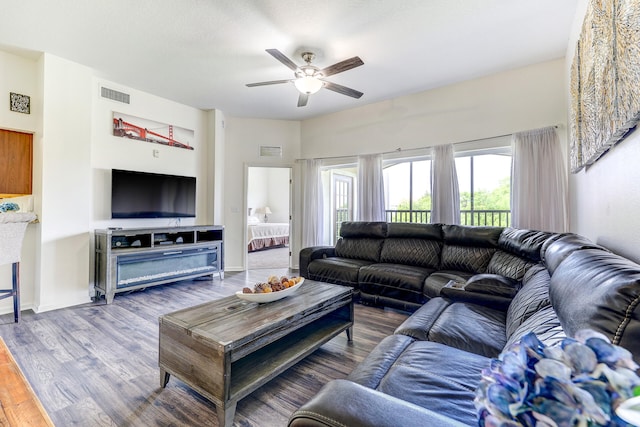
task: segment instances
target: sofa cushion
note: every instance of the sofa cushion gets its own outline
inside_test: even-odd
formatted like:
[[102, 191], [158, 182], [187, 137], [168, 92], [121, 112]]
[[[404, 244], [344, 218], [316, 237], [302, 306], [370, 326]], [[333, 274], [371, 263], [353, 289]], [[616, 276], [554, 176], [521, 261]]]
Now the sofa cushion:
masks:
[[401, 335], [391, 335], [384, 338], [374, 348], [356, 368], [349, 374], [348, 379], [369, 388], [377, 389], [394, 364], [400, 356], [415, 340], [409, 336]]
[[335, 249], [335, 253], [337, 257], [347, 258], [372, 262], [379, 262], [384, 239], [362, 238], [341, 238], [336, 242]]
[[[436, 343], [427, 341], [416, 341], [406, 336], [392, 335], [385, 338], [357, 368], [349, 375], [348, 379], [387, 394], [450, 417], [469, 425], [476, 425], [476, 413], [473, 402], [476, 388], [479, 383], [482, 369], [489, 365], [490, 359]], [[388, 359], [385, 355], [392, 351], [397, 358], [392, 364], [385, 363]], [[401, 353], [397, 353], [398, 347], [405, 347]], [[371, 366], [379, 367], [372, 372]]]
[[317, 259], [309, 263], [307, 273], [308, 279], [354, 287], [355, 289], [359, 289], [358, 274], [361, 267], [371, 264], [371, 262], [362, 260], [336, 257]]
[[487, 267], [486, 272], [492, 274], [500, 275], [519, 281], [521, 281], [528, 269], [535, 265], [535, 263], [525, 258], [501, 250], [497, 250], [493, 255]]
[[385, 238], [387, 234], [387, 230], [388, 224], [385, 222], [375, 222], [353, 221], [346, 221], [341, 223], [340, 228], [340, 236], [347, 238]]
[[480, 227], [453, 225], [442, 225], [444, 246], [442, 250], [440, 270], [455, 270], [476, 273], [485, 272], [489, 262], [496, 250], [500, 234], [504, 228], [496, 227]]
[[550, 242], [544, 245], [542, 252], [543, 261], [552, 276], [557, 267], [570, 255], [574, 252], [587, 249], [596, 249], [608, 252], [608, 249], [594, 243], [584, 236], [568, 233], [556, 239], [550, 239]]
[[429, 341], [429, 333], [433, 325], [441, 315], [454, 301], [445, 298], [437, 297], [428, 301], [403, 322], [400, 326], [397, 327], [394, 333], [399, 334], [406, 335], [419, 340]]
[[519, 256], [535, 263], [541, 262], [541, 251], [543, 244], [554, 234], [547, 232], [534, 230], [518, 229], [509, 227], [504, 229], [499, 238], [498, 244], [499, 248], [506, 252]]
[[550, 300], [565, 331], [572, 337], [579, 329], [593, 329], [606, 335], [612, 343], [624, 347], [632, 353], [635, 358], [640, 358], [640, 306], [640, 265], [618, 255], [599, 249], [584, 249], [575, 251], [563, 260], [552, 275], [550, 287]]
[[315, 260], [335, 256], [335, 246], [314, 246], [301, 249], [299, 255], [299, 268], [300, 276], [308, 278], [308, 267], [311, 262]]
[[500, 235], [504, 229], [500, 227], [467, 226], [457, 225], [442, 225], [443, 239], [445, 244], [462, 246], [485, 247], [497, 248]]
[[426, 301], [423, 294], [423, 284], [428, 275], [435, 270], [433, 269], [397, 264], [377, 263], [364, 266], [360, 269], [358, 278], [360, 288], [362, 291], [372, 295], [378, 295], [416, 303], [423, 303]]
[[549, 346], [559, 343], [567, 336], [563, 329], [557, 316], [551, 304], [534, 313], [515, 330], [508, 339], [504, 347], [506, 349], [521, 339], [525, 335], [530, 332], [535, 333], [538, 338], [544, 343]]
[[523, 278], [522, 287], [513, 299], [507, 310], [506, 323], [506, 334], [508, 338], [512, 336], [518, 327], [528, 319], [533, 314], [545, 307], [550, 305], [549, 292], [550, 277], [546, 268], [541, 265], [536, 265], [527, 272]]
[[439, 268], [442, 243], [438, 241], [413, 238], [395, 238], [387, 237], [384, 242], [380, 258], [380, 262], [384, 263], [407, 264], [405, 265], [424, 267], [435, 269]]
[[325, 385], [313, 398], [292, 414], [289, 421], [288, 427], [311, 427], [315, 426], [346, 427], [368, 426], [385, 427], [411, 426], [468, 427], [468, 424], [459, 422], [444, 415], [369, 388], [348, 380], [336, 379]]
[[443, 298], [434, 298], [428, 302], [396, 329], [395, 334], [401, 334], [411, 336], [417, 339], [432, 341], [463, 350], [489, 357], [495, 357], [501, 352], [506, 341], [505, 328], [505, 321], [506, 313], [501, 310], [496, 310], [475, 304], [454, 302], [449, 302]]
[[505, 322], [506, 312], [475, 304], [455, 302], [445, 309], [434, 323], [429, 332], [429, 341], [438, 342], [456, 348], [488, 357], [496, 357], [503, 349], [506, 339]]
[[480, 273], [485, 272], [488, 265], [492, 257], [496, 250], [495, 248], [485, 247], [460, 246], [455, 245], [445, 244], [442, 249], [440, 270], [455, 270], [473, 273]]
[[441, 224], [431, 224], [409, 223], [394, 223], [387, 223], [387, 232], [386, 236], [389, 238], [413, 238], [430, 240], [441, 241], [443, 236]]

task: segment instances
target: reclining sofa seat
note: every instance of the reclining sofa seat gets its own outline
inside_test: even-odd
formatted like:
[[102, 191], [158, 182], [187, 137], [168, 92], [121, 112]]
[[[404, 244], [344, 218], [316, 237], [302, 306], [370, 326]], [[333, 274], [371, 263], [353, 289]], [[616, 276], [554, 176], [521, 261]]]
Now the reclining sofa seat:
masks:
[[454, 225], [374, 222], [344, 222], [341, 227], [341, 236], [334, 247], [328, 246], [305, 248], [300, 252], [300, 275], [310, 279], [353, 287], [362, 302], [414, 312], [430, 299], [439, 296], [450, 281], [462, 284], [472, 281], [469, 287], [475, 286], [491, 296], [483, 297], [488, 302], [505, 309], [519, 288], [526, 271], [541, 261], [540, 254], [541, 245], [554, 234], [545, 232], [497, 227], [475, 227]]
[[359, 294], [359, 282], [358, 278], [360, 267], [379, 262], [382, 245], [387, 233], [387, 223], [381, 222], [360, 222], [356, 223], [343, 223], [340, 232], [341, 237], [334, 246], [326, 246], [303, 248], [300, 254], [300, 271], [304, 278], [353, 287], [355, 292], [354, 297]]
[[[640, 266], [576, 234], [552, 235], [540, 245], [541, 263], [528, 269], [522, 278], [522, 286], [501, 318], [499, 310], [461, 300], [439, 297], [431, 299], [399, 326], [393, 334], [383, 339], [346, 379], [332, 381], [290, 418], [290, 426], [367, 426], [434, 425], [442, 426], [477, 425], [477, 417], [473, 402], [482, 371], [497, 354], [532, 331], [547, 345], [552, 345], [584, 328], [593, 329], [606, 335], [613, 343], [628, 348], [636, 361], [640, 361]], [[529, 234], [531, 244], [537, 236]], [[458, 317], [463, 311], [467, 317]]]
[[438, 296], [441, 288], [451, 280], [464, 283], [468, 279], [475, 274], [484, 273], [491, 259], [497, 248], [498, 240], [503, 228], [499, 227], [464, 227], [452, 225], [442, 225], [443, 235], [443, 245], [439, 272], [431, 277], [425, 287], [425, 296], [432, 298]]
[[388, 223], [387, 228], [387, 233], [383, 243], [379, 261], [360, 268], [358, 277], [362, 301], [370, 304], [394, 307], [410, 311], [414, 311], [427, 301], [423, 292], [425, 279], [439, 269], [442, 246], [442, 226], [437, 224]]

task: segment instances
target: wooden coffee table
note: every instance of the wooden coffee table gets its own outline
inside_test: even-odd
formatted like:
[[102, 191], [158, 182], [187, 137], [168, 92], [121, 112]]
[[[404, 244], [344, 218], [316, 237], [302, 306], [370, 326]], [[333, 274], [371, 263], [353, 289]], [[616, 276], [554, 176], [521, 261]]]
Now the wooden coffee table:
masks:
[[350, 342], [353, 322], [352, 288], [306, 280], [295, 294], [270, 303], [260, 304], [239, 299], [235, 295], [164, 315], [159, 318], [159, 361], [161, 386], [165, 387], [171, 374], [175, 376], [215, 404], [220, 426], [231, 426], [234, 418], [237, 401], [278, 375], [345, 330]]

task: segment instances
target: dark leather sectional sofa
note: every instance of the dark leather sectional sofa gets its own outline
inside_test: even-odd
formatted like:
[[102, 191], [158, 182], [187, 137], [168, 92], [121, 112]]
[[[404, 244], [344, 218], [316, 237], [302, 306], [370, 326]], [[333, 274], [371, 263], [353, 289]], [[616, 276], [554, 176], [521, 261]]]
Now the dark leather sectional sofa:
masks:
[[331, 381], [312, 399], [292, 415], [289, 426], [445, 426], [478, 425], [473, 401], [483, 368], [504, 349], [529, 332], [534, 332], [543, 343], [550, 345], [587, 327], [606, 335], [613, 343], [627, 348], [640, 361], [640, 266], [579, 235], [493, 227], [355, 222], [343, 224], [340, 239], [335, 247], [305, 248], [300, 255], [300, 269], [302, 277], [351, 286], [362, 302], [415, 311], [393, 334], [383, 339], [365, 359], [347, 378]]

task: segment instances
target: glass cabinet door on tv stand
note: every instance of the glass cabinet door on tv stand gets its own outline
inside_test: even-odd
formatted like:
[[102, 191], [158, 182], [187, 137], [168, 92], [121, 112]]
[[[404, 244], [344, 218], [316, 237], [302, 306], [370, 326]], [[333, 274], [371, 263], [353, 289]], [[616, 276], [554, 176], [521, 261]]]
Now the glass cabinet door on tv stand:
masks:
[[95, 280], [94, 285], [95, 297], [99, 298], [104, 295], [107, 303], [111, 303], [116, 293], [215, 274], [222, 280], [224, 276], [224, 226], [193, 226], [181, 227], [95, 230]]

